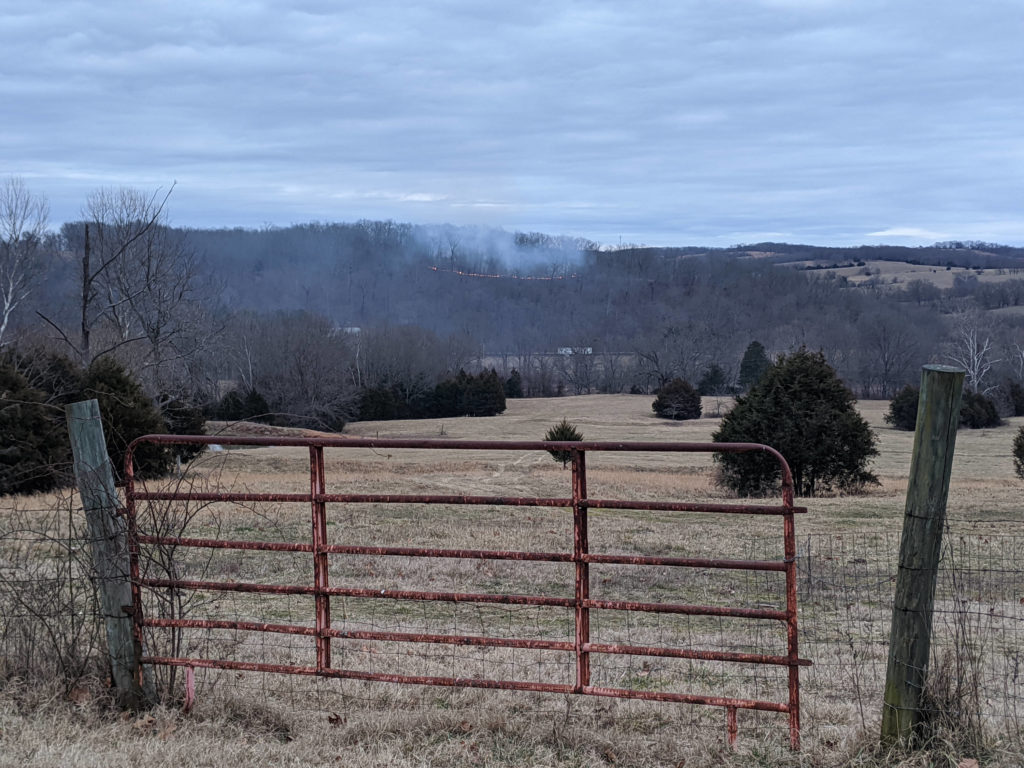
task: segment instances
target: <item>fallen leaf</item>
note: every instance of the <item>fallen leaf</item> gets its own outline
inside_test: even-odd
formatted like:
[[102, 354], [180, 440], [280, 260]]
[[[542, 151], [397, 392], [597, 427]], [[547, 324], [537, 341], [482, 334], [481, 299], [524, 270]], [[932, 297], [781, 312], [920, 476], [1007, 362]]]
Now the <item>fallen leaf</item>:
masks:
[[345, 722], [345, 718], [337, 713], [332, 713], [328, 715], [327, 719], [330, 725], [335, 726], [339, 726]]
[[958, 768], [979, 768], [979, 763], [976, 759], [970, 758], [966, 758], [958, 763]]

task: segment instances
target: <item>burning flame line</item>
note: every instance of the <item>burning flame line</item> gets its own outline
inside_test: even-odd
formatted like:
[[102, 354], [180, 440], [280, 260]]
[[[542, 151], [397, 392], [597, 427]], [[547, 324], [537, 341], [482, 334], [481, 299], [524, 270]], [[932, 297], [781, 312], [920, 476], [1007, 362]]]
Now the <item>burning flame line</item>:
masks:
[[505, 279], [531, 281], [552, 281], [569, 279], [579, 277], [575, 272], [568, 275], [545, 277], [547, 276], [529, 276], [493, 274], [476, 273], [450, 269], [444, 269], [435, 265], [428, 268], [432, 271], [440, 273], [447, 273], [467, 277], [499, 279]]

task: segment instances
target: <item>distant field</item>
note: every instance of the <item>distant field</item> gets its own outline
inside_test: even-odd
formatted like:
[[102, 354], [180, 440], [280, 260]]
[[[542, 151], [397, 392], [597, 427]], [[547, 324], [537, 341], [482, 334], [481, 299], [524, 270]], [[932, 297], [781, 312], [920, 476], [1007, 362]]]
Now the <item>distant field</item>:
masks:
[[[720, 420], [713, 418], [676, 422], [657, 418], [650, 409], [650, 395], [593, 395], [559, 398], [509, 400], [506, 413], [490, 419], [462, 418], [435, 420], [355, 423], [346, 428], [346, 434], [374, 437], [438, 437], [442, 430], [449, 439], [542, 439], [546, 428], [564, 417], [577, 424], [587, 440], [709, 441]], [[1024, 420], [1019, 417], [994, 430], [960, 430], [951, 485], [950, 519], [977, 519], [989, 516], [1019, 520], [1020, 530], [1024, 531], [1024, 518], [1018, 513], [1023, 484], [1013, 475], [1011, 441]], [[879, 453], [871, 466], [882, 484], [862, 496], [803, 500], [812, 513], [800, 521], [801, 530], [826, 530], [836, 521], [835, 515], [864, 520], [866, 525], [899, 525], [910, 463], [913, 433], [893, 429], [883, 421], [889, 401], [861, 401], [857, 407], [877, 433]], [[709, 455], [693, 454], [681, 459], [667, 454], [591, 458], [599, 465], [627, 460], [621, 471], [663, 468], [674, 473], [691, 470], [697, 474], [703, 493], [720, 494], [711, 479], [713, 463]], [[521, 461], [544, 475], [558, 469], [546, 455], [537, 454]], [[729, 409], [730, 398], [702, 398], [704, 414]], [[408, 457], [407, 461], [426, 460], [422, 457]]]
[[[202, 676], [198, 710], [191, 717], [163, 708], [152, 717], [118, 721], [57, 698], [39, 714], [20, 712], [0, 694], [0, 765], [213, 765], [246, 763], [371, 766], [566, 766], [629, 765], [823, 766], [884, 764], [865, 747], [877, 729], [879, 672], [884, 668], [891, 583], [913, 437], [884, 425], [887, 402], [867, 401], [857, 405], [878, 435], [880, 452], [873, 466], [881, 484], [860, 495], [797, 500], [809, 513], [798, 518], [802, 653], [816, 662], [804, 675], [805, 751], [796, 757], [785, 748], [785, 717], [740, 714], [740, 751], [732, 755], [723, 745], [724, 713], [719, 709], [491, 691], [455, 690], [236, 674]], [[594, 396], [509, 400], [507, 411], [498, 417], [355, 423], [344, 434], [362, 437], [533, 441], [563, 417], [575, 423], [588, 441], [708, 442], [719, 419], [672, 422], [654, 417], [650, 396]], [[327, 451], [328, 491], [550, 495], [566, 495], [570, 474], [544, 453], [340, 449]], [[331, 504], [329, 539], [381, 545], [565, 550], [572, 529], [564, 510], [446, 507], [386, 508]], [[948, 513], [951, 539], [970, 539], [975, 554], [1005, 539], [1018, 549], [1024, 540], [1023, 483], [1013, 475], [1010, 444], [1024, 417], [994, 430], [959, 432]], [[777, 558], [781, 555], [778, 520], [594, 509], [591, 513], [592, 551]], [[524, 572], [516, 563], [430, 563], [362, 556], [332, 560], [332, 583], [413, 589], [428, 587], [557, 595], [566, 587], [564, 565], [548, 563]], [[589, 454], [591, 497], [733, 501], [714, 484], [714, 466], [708, 454]], [[496, 632], [510, 636], [545, 637], [567, 630], [563, 619], [539, 611], [460, 605], [447, 612], [406, 602], [385, 611], [377, 601], [333, 600], [334, 622], [400, 631]], [[778, 601], [777, 583], [736, 572], [693, 571], [685, 578], [656, 567], [639, 573], [595, 569], [594, 589], [613, 598], [761, 605]], [[447, 670], [449, 674], [532, 675], [555, 681], [566, 669], [531, 652], [442, 648], [417, 654], [337, 641], [344, 662], [384, 670]], [[673, 664], [621, 656], [601, 672], [613, 683], [643, 688], [778, 695], [779, 671], [701, 663]], [[307, 450], [261, 447], [208, 454], [198, 473], [199, 482], [255, 492], [309, 490]], [[595, 629], [616, 640], [743, 649], [768, 647], [778, 639], [751, 622], [631, 620], [609, 615]], [[309, 505], [205, 509], [195, 523], [226, 537], [302, 541], [309, 531]], [[308, 556], [282, 555], [272, 562], [248, 552], [198, 562], [208, 575], [234, 580], [300, 584], [309, 578]], [[196, 639], [247, 658], [308, 664], [309, 639], [282, 635], [258, 642], [229, 635]], [[239, 596], [203, 607], [227, 618], [262, 615], [266, 621], [307, 622], [311, 607], [291, 598]], [[975, 598], [1013, 620], [1016, 598], [992, 597], [1018, 588], [1007, 575], [1024, 553], [1004, 547], [1003, 560], [977, 563], [987, 572]], [[1015, 649], [990, 627], [987, 650], [998, 644], [985, 678], [1005, 682]], [[1019, 766], [1022, 753], [1010, 751], [983, 764]], [[729, 399], [703, 398], [705, 413], [727, 408]], [[993, 712], [993, 728], [1005, 729], [1003, 712]], [[3, 502], [42, 505], [44, 497]]]
[[[951, 288], [956, 276], [974, 275], [982, 283], [995, 283], [1007, 280], [1024, 278], [1024, 271], [1003, 269], [977, 269], [961, 267], [953, 267], [947, 270], [944, 266], [918, 265], [905, 262], [885, 261], [866, 261], [864, 266], [855, 266], [815, 270], [809, 274], [825, 275], [830, 273], [845, 277], [854, 285], [873, 279], [881, 279], [884, 284], [898, 286], [913, 280], [921, 280], [931, 283], [941, 289]], [[814, 266], [819, 262], [793, 262], [791, 266]], [[871, 274], [865, 274], [866, 269]]]
[[990, 310], [989, 311], [994, 314], [1006, 317], [1019, 317], [1024, 316], [1024, 306], [1015, 306], [1013, 307], [1006, 307]]

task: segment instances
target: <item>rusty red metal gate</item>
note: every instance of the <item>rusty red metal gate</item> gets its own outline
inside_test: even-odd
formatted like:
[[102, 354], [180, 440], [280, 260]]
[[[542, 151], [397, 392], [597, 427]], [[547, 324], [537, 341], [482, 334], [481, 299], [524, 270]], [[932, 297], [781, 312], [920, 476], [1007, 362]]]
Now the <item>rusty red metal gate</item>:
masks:
[[[305, 665], [264, 664], [227, 659], [145, 656], [142, 664], [238, 670], [428, 685], [510, 689], [710, 705], [726, 709], [728, 742], [736, 743], [738, 709], [770, 711], [788, 715], [790, 743], [797, 750], [800, 738], [799, 667], [811, 664], [798, 656], [795, 514], [807, 511], [794, 505], [792, 477], [786, 460], [769, 446], [742, 443], [516, 442], [493, 441], [227, 437], [149, 435], [132, 442], [125, 459], [126, 499], [137, 638], [142, 643], [143, 627], [221, 629], [309, 636], [313, 641], [316, 662]], [[565, 451], [571, 454], [571, 496], [545, 497], [328, 493], [323, 451], [360, 448], [462, 451]], [[327, 543], [327, 506], [331, 503], [483, 505], [572, 509], [572, 552], [551, 552], [368, 546]], [[587, 493], [586, 455], [591, 452], [741, 453], [766, 452], [778, 461], [782, 480], [781, 504], [708, 503], [590, 498]], [[782, 518], [783, 558], [779, 560], [748, 560], [591, 553], [588, 544], [588, 513], [592, 509], [777, 516]], [[329, 554], [572, 563], [575, 575], [572, 598], [531, 595], [347, 588], [330, 586]], [[301, 447], [309, 450], [310, 489], [308, 493], [235, 493], [138, 490], [133, 457], [137, 447], [146, 443]], [[573, 642], [523, 638], [346, 630], [332, 627], [330, 599], [343, 597], [563, 607], [574, 612]], [[484, 646], [569, 652], [575, 656], [575, 680], [571, 685], [530, 681], [402, 675], [332, 667], [331, 639]], [[596, 600], [590, 598], [590, 565], [599, 564], [782, 572], [785, 576], [785, 608], [775, 608]], [[780, 701], [595, 686], [591, 684], [591, 656], [611, 654], [788, 666], [788, 700]], [[787, 653], [780, 655], [590, 642], [591, 611], [623, 611], [766, 620], [783, 624]], [[139, 501], [237, 502], [276, 502], [308, 504], [311, 511], [311, 536], [308, 542], [239, 541], [158, 535], [139, 530], [136, 511]], [[312, 555], [313, 584], [289, 585], [149, 578], [140, 573], [139, 552], [143, 545], [304, 553]], [[315, 610], [312, 625], [149, 617], [144, 614], [143, 589], [222, 591], [313, 596]]]

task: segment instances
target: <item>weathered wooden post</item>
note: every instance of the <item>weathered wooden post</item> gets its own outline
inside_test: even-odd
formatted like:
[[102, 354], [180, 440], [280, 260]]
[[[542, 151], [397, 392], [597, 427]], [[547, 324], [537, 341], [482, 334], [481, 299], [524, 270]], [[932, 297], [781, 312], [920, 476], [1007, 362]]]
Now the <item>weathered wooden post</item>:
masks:
[[953, 367], [928, 365], [923, 371], [899, 560], [891, 629], [881, 733], [883, 741], [905, 740], [914, 735], [922, 719], [921, 704], [928, 666], [935, 589], [952, 463], [959, 420], [964, 371]]
[[106, 449], [98, 402], [94, 399], [67, 405], [66, 414], [74, 462], [74, 471], [87, 521], [91, 543], [92, 559], [105, 625], [111, 673], [119, 704], [124, 708], [139, 709], [147, 702], [140, 684], [140, 664], [141, 650], [134, 634], [128, 546], [125, 522], [119, 514], [120, 507], [110, 461]]

